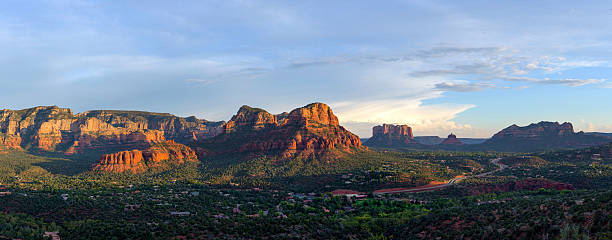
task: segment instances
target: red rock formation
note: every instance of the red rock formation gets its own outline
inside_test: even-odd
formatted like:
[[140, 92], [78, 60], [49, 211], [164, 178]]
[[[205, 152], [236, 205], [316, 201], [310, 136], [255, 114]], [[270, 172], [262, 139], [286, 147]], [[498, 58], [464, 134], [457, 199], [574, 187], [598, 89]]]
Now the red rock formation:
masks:
[[321, 103], [315, 103], [296, 109], [287, 114], [281, 114], [283, 120], [280, 124], [276, 117], [260, 109], [255, 109], [243, 106], [227, 125], [226, 129], [230, 129], [226, 133], [216, 137], [197, 142], [193, 144], [199, 155], [206, 156], [233, 153], [264, 153], [269, 154], [276, 153], [285, 158], [297, 156], [308, 157], [318, 156], [336, 151], [348, 152], [354, 149], [363, 149], [359, 138], [339, 125], [338, 120], [329, 106]]
[[463, 145], [464, 143], [459, 140], [455, 135], [451, 133], [445, 140], [440, 143], [440, 144], [445, 145]]
[[19, 136], [1, 135], [0, 136], [0, 145], [7, 146], [5, 147], [16, 149], [20, 149], [21, 139]]
[[122, 149], [136, 148], [141, 149], [146, 148], [156, 143], [159, 143], [165, 141], [164, 134], [160, 131], [153, 130], [151, 131], [140, 131], [127, 134], [108, 135], [96, 136], [88, 135], [88, 134], [77, 136], [77, 138], [65, 152], [67, 154], [71, 154], [80, 153], [88, 151], [100, 151], [109, 148], [124, 148]]
[[572, 124], [568, 122], [561, 124], [557, 122], [542, 122], [535, 124], [530, 124], [529, 126], [521, 127], [513, 125], [499, 132], [493, 136], [494, 139], [498, 139], [510, 137], [515, 138], [533, 138], [547, 136], [556, 136], [571, 135], [575, 133]]
[[59, 108], [55, 106], [49, 107], [39, 107], [21, 110], [0, 110], [0, 144], [15, 147], [19, 146], [30, 147], [46, 151], [65, 151], [70, 154], [97, 149], [122, 146], [126, 149], [149, 146], [153, 143], [168, 139], [177, 140], [185, 142], [215, 136], [223, 132], [224, 122], [210, 122], [193, 117], [181, 118], [168, 114], [131, 111], [92, 111], [74, 115], [70, 109]]
[[325, 104], [321, 103], [313, 103], [301, 108], [296, 109], [290, 112], [288, 116], [288, 120], [286, 124], [288, 125], [307, 126], [305, 127], [314, 126], [326, 125], [331, 126], [339, 126], [339, 122], [337, 117], [333, 113], [331, 108]]
[[371, 146], [386, 147], [407, 145], [416, 143], [413, 136], [412, 128], [406, 125], [401, 125], [383, 124], [382, 126], [373, 126], [373, 135], [366, 143], [366, 145]]
[[145, 170], [145, 164], [143, 160], [144, 159], [142, 151], [138, 150], [132, 150], [130, 151], [125, 151], [109, 154], [102, 155], [98, 162], [94, 167], [95, 171], [96, 170], [107, 172], [127, 172], [125, 171], [141, 172]]
[[234, 131], [239, 128], [261, 129], [265, 128], [269, 126], [273, 126], [277, 124], [277, 120], [275, 116], [269, 113], [262, 109], [256, 108], [252, 108], [248, 106], [244, 105], [239, 110], [225, 126], [225, 132], [229, 133]]
[[143, 151], [137, 150], [122, 151], [115, 153], [102, 155], [97, 163], [93, 167], [94, 170], [105, 172], [112, 172], [116, 173], [129, 172], [138, 173], [143, 172], [153, 167], [160, 166], [161, 164], [171, 162], [175, 164], [182, 164], [186, 161], [194, 161], [198, 159], [195, 152], [188, 147], [184, 145], [176, 143], [173, 141], [167, 141], [155, 145]]
[[277, 115], [275, 115], [277, 119], [277, 124], [279, 125], [283, 125], [287, 123], [288, 121], [288, 119], [289, 113], [285, 112], [282, 113]]
[[384, 124], [381, 126], [377, 126], [373, 127], [373, 136], [381, 136], [385, 135], [394, 136], [406, 136], [410, 139], [413, 139], [413, 135], [411, 127], [410, 127], [406, 125], [400, 125]]
[[582, 132], [574, 132], [572, 124], [568, 123], [559, 124], [558, 122], [542, 122], [535, 124], [531, 124], [524, 127], [513, 125], [495, 134], [493, 137], [482, 144], [483, 149], [499, 151], [510, 151], [527, 152], [568, 148], [584, 148], [608, 143], [612, 140], [604, 136], [594, 135], [589, 135]]

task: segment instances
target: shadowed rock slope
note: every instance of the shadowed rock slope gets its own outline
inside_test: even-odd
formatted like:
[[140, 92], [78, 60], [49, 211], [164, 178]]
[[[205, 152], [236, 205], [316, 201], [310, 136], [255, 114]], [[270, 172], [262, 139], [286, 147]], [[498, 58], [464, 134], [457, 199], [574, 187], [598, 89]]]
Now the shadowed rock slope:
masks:
[[400, 125], [385, 124], [373, 127], [373, 136], [366, 141], [365, 146], [382, 147], [392, 147], [394, 146], [399, 147], [408, 145], [412, 145], [416, 143], [413, 136], [412, 128], [406, 125]]
[[194, 142], [192, 146], [200, 156], [216, 156], [228, 154], [275, 154], [282, 158], [301, 157], [330, 156], [334, 154], [347, 153], [357, 149], [364, 149], [359, 138], [340, 125], [337, 118], [330, 107], [322, 103], [313, 103], [290, 112], [277, 115], [273, 115], [262, 109], [243, 106], [239, 110], [225, 126], [224, 133], [215, 137]]
[[606, 137], [595, 135], [589, 135], [582, 132], [574, 132], [572, 124], [567, 122], [562, 124], [555, 122], [539, 122], [539, 123], [521, 127], [513, 125], [497, 133], [490, 139], [478, 147], [482, 149], [500, 151], [516, 151], [518, 152], [539, 151], [555, 149], [581, 148], [599, 145], [611, 142], [612, 139]]

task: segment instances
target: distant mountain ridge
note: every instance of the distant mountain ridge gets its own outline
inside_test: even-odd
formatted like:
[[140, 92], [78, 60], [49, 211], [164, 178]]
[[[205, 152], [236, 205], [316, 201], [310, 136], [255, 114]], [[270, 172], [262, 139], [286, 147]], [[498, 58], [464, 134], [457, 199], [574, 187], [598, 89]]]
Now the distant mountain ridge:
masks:
[[167, 140], [174, 140], [178, 142], [186, 142], [197, 139], [207, 138], [219, 134], [225, 124], [224, 122], [212, 122], [191, 117], [184, 118], [165, 113], [155, 113], [135, 111], [96, 110], [74, 115], [70, 109], [53, 106], [39, 107], [20, 110], [0, 110], [0, 144], [14, 148], [22, 148], [43, 151], [57, 151], [69, 154], [75, 154], [95, 150], [104, 150], [110, 148], [128, 149], [133, 148], [143, 148], [155, 143]]
[[[414, 138], [417, 143], [428, 145], [436, 145], [442, 143], [443, 140], [444, 142], [444, 138], [440, 138], [439, 136], [415, 136]], [[480, 144], [489, 139], [487, 138], [458, 138], [460, 141], [466, 144]]]
[[543, 122], [522, 126], [512, 125], [502, 130], [489, 139], [462, 139], [452, 134], [445, 140], [438, 137], [414, 137], [411, 126], [384, 124], [373, 128], [373, 136], [362, 145], [361, 139], [340, 125], [338, 119], [330, 107], [322, 103], [313, 103], [275, 116], [264, 109], [242, 106], [228, 122], [214, 122], [192, 117], [178, 117], [171, 114], [134, 111], [98, 110], [75, 114], [70, 109], [54, 106], [29, 108], [21, 110], [0, 110], [0, 149], [19, 149], [44, 154], [49, 153], [79, 156], [89, 154], [99, 160], [91, 168], [104, 172], [130, 172], [139, 173], [157, 166], [179, 164], [189, 161], [195, 161], [233, 155], [243, 162], [254, 156], [268, 156], [280, 160], [299, 158], [304, 159], [339, 159], [357, 151], [367, 150], [367, 146], [408, 150], [494, 151], [525, 152], [588, 147], [612, 142], [611, 134], [575, 132], [571, 123]]
[[[542, 121], [521, 127], [517, 125], [512, 125], [502, 130], [495, 134], [489, 139], [467, 138], [459, 138], [453, 134], [445, 139], [435, 136], [418, 136], [410, 138], [410, 141], [402, 141], [400, 137], [392, 131], [386, 131], [374, 130], [377, 128], [383, 128], [387, 125], [377, 126], [373, 128], [373, 137], [367, 140], [365, 145], [374, 147], [403, 149], [406, 150], [441, 150], [464, 151], [498, 151], [519, 152], [542, 151], [547, 150], [577, 148], [581, 148], [604, 144], [612, 141], [612, 134], [600, 133], [591, 133], [575, 132], [572, 124], [568, 122], [563, 123]], [[385, 129], [393, 129], [389, 127]]]
[[88, 158], [97, 154], [102, 155], [91, 169], [102, 172], [129, 172], [140, 173], [156, 166], [178, 164], [204, 157], [236, 153], [245, 154], [262, 154], [278, 156], [282, 158], [300, 157], [304, 158], [321, 157], [331, 158], [357, 150], [365, 150], [359, 138], [340, 125], [331, 108], [323, 103], [313, 103], [290, 112], [273, 115], [262, 109], [242, 106], [229, 122], [213, 122], [192, 117], [183, 118], [166, 113], [156, 113], [137, 111], [98, 110], [75, 114], [69, 109], [53, 106], [32, 108], [20, 110], [0, 110], [0, 146], [4, 149], [10, 148], [36, 152], [79, 156], [86, 154]]
[[596, 132], [588, 132], [584, 134], [590, 135], [594, 135], [601, 136], [605, 137], [612, 138], [612, 133], [608, 133]]
[[543, 121], [522, 127], [516, 125], [512, 125], [495, 134], [492, 138], [481, 144], [480, 148], [483, 149], [498, 151], [539, 151], [555, 149], [581, 148], [604, 144], [612, 141], [610, 138], [594, 135], [585, 134], [584, 132], [575, 132], [571, 123], [567, 122], [561, 124], [557, 122], [547, 122]]
[[534, 123], [524, 127], [520, 127], [515, 124], [508, 127], [497, 133], [491, 139], [514, 138], [532, 138], [552, 136], [567, 136], [576, 134], [571, 123], [567, 122], [560, 124], [557, 122], [549, 122], [543, 121], [538, 123]]

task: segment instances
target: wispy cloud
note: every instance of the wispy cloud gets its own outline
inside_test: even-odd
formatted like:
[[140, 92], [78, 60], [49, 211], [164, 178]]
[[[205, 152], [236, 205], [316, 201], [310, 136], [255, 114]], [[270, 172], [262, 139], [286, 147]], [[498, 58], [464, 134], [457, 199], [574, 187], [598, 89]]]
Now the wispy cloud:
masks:
[[501, 70], [486, 63], [474, 63], [469, 65], [459, 65], [455, 66], [451, 69], [437, 69], [429, 70], [417, 71], [410, 73], [411, 76], [416, 77], [439, 76], [465, 75], [476, 75], [474, 74], [486, 75], [495, 74]]
[[528, 77], [508, 76], [500, 76], [499, 78], [507, 81], [526, 82], [541, 84], [565, 85], [574, 87], [583, 86], [589, 84], [597, 84], [604, 83], [607, 79], [585, 79], [569, 78], [561, 79], [539, 78]]
[[196, 83], [204, 85], [212, 84], [213, 83], [218, 82], [218, 80], [210, 79], [205, 79], [189, 78], [191, 79], [187, 79], [184, 81], [189, 82]]
[[484, 83], [480, 83], [458, 82], [441, 82], [443, 83], [439, 83], [435, 84], [435, 90], [445, 91], [460, 92], [475, 92], [484, 90], [485, 89], [492, 88], [496, 87], [492, 84]]

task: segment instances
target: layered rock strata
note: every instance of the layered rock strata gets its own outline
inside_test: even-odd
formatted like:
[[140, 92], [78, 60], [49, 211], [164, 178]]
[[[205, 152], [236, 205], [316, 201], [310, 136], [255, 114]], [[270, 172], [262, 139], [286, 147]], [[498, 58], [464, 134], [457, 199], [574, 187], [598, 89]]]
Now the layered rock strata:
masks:
[[137, 149], [102, 155], [96, 164], [92, 168], [97, 171], [105, 172], [120, 173], [126, 172], [139, 173], [147, 171], [149, 169], [160, 166], [164, 164], [183, 164], [187, 161], [197, 161], [197, 157], [194, 151], [190, 148], [184, 145], [176, 143], [173, 141], [166, 141], [161, 143], [156, 144], [149, 148], [144, 150], [137, 150]]
[[322, 154], [337, 151], [347, 152], [356, 149], [364, 149], [358, 136], [351, 133], [340, 125], [337, 118], [330, 107], [322, 103], [313, 103], [301, 108], [296, 109], [287, 114], [272, 115], [264, 110], [245, 106], [241, 107], [237, 113], [225, 126], [225, 133], [213, 138], [201, 140], [192, 144], [200, 156], [208, 156], [232, 153], [254, 153], [277, 154], [284, 158], [299, 156], [306, 157], [318, 156]]
[[132, 111], [109, 111], [103, 110], [91, 111], [74, 115], [70, 109], [53, 106], [49, 107], [38, 107], [21, 110], [0, 110], [0, 144], [14, 148], [29, 148], [45, 151], [60, 151], [69, 154], [79, 153], [92, 150], [104, 150], [110, 148], [140, 148], [169, 139], [184, 142], [216, 136], [223, 131], [224, 122], [211, 122], [193, 117], [183, 118], [164, 113], [155, 113]]
[[535, 123], [524, 127], [520, 127], [516, 125], [512, 125], [495, 134], [492, 138], [494, 139], [511, 138], [533, 138], [551, 136], [564, 136], [571, 135], [575, 134], [572, 123], [567, 122], [560, 124], [557, 122], [544, 122]]
[[385, 124], [373, 127], [373, 135], [365, 144], [369, 146], [388, 147], [408, 145], [416, 143], [413, 135], [412, 128], [406, 125], [400, 125]]

